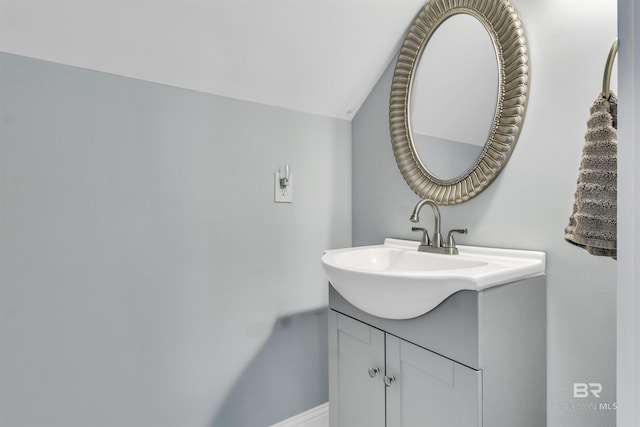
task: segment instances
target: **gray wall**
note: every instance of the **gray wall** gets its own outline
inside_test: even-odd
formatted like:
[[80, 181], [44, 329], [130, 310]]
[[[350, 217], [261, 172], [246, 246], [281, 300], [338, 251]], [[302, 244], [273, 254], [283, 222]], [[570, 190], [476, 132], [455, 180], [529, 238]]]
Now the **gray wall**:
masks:
[[[327, 400], [326, 319], [327, 289], [319, 258], [322, 250], [351, 244], [351, 124], [344, 121], [234, 100], [1, 53], [0, 244], [0, 426], [250, 426], [271, 424]], [[294, 179], [293, 204], [273, 204], [273, 173], [281, 162], [290, 162]]]
[[[570, 0], [512, 0], [523, 20], [530, 49], [531, 71], [531, 96], [521, 138], [506, 168], [492, 185], [477, 197], [466, 203], [442, 208], [443, 229], [467, 227], [470, 233], [457, 239], [464, 244], [541, 250], [547, 253], [548, 385], [548, 426], [553, 427], [615, 426], [615, 410], [600, 409], [599, 403], [615, 403], [616, 350], [616, 264], [615, 260], [594, 257], [564, 241], [564, 230], [570, 214], [590, 106], [600, 91], [605, 58], [616, 35], [616, 2], [609, 0], [586, 5]], [[388, 101], [392, 71], [389, 67], [352, 122], [353, 132], [353, 245], [380, 244], [385, 237], [419, 238], [410, 230], [409, 213], [418, 199], [405, 183], [394, 161], [388, 129]], [[573, 399], [573, 382], [599, 382], [604, 386], [600, 399]], [[596, 403], [596, 410], [587, 405], [580, 407], [574, 403]], [[422, 222], [432, 228], [432, 220], [425, 217]]]

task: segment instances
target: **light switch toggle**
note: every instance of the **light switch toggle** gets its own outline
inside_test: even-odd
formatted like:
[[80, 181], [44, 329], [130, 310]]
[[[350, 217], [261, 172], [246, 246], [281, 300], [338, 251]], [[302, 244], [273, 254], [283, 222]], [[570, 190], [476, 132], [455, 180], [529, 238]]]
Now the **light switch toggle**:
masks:
[[292, 178], [291, 169], [289, 164], [282, 164], [275, 173], [274, 186], [274, 201], [277, 203], [292, 203]]

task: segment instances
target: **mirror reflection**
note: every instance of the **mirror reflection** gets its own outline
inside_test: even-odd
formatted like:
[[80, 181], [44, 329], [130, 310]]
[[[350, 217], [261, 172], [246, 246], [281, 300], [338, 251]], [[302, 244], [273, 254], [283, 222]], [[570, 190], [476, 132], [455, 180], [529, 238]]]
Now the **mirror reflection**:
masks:
[[410, 127], [415, 150], [424, 169], [433, 176], [442, 180], [451, 180], [463, 174], [476, 163], [488, 139], [495, 118], [499, 81], [499, 67], [493, 41], [483, 24], [474, 16], [466, 14], [456, 14], [446, 19], [433, 33], [423, 50], [411, 85]]

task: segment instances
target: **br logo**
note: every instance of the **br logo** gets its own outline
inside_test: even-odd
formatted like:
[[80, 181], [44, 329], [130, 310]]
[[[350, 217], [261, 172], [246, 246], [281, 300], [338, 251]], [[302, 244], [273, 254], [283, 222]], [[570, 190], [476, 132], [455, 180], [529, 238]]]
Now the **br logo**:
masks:
[[600, 394], [603, 388], [600, 383], [573, 383], [573, 398], [588, 398], [590, 394], [596, 398], [600, 398]]

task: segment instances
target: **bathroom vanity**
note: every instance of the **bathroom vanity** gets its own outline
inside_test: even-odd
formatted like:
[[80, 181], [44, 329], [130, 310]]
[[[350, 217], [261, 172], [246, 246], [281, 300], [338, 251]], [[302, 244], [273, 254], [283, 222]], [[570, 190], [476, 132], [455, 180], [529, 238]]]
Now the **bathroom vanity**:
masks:
[[[431, 0], [422, 8], [410, 26], [397, 58], [389, 101], [389, 130], [396, 163], [409, 187], [421, 198], [409, 219], [416, 224], [421, 206], [431, 205], [436, 222], [431, 237], [425, 228], [411, 228], [424, 233], [421, 243], [387, 239], [383, 245], [326, 251], [321, 259], [329, 280], [329, 373], [330, 425], [334, 427], [541, 427], [546, 425], [546, 351], [545, 256], [542, 252], [456, 246], [452, 233], [466, 233], [466, 229], [452, 229], [446, 237], [441, 235], [439, 206], [464, 203], [486, 189], [504, 168], [518, 140], [524, 118], [529, 90], [529, 59], [525, 35], [518, 14], [508, 0]], [[459, 57], [469, 61], [462, 66], [447, 65], [450, 59]], [[450, 43], [459, 38], [469, 55]], [[469, 137], [453, 133], [474, 128]], [[466, 151], [460, 145], [475, 145], [478, 150]], [[480, 106], [461, 114], [461, 106]], [[485, 41], [484, 46], [474, 47], [470, 41]], [[440, 87], [446, 90], [445, 96], [435, 95]], [[459, 78], [457, 71], [470, 73]], [[486, 66], [487, 74], [477, 72]], [[488, 88], [486, 95], [478, 87]]]
[[335, 427], [376, 426], [493, 427], [544, 426], [546, 422], [546, 329], [544, 275], [478, 292], [465, 290], [451, 296], [433, 310], [417, 318], [405, 320], [384, 319], [367, 314], [350, 304], [330, 285], [329, 290], [329, 374], [330, 426]]
[[[477, 289], [462, 289], [451, 294], [426, 313], [410, 318], [391, 318], [374, 315], [353, 305], [330, 283], [329, 288], [329, 374], [330, 426], [335, 427], [479, 427], [539, 427], [546, 425], [546, 354], [545, 275], [539, 273], [526, 273], [531, 276]], [[463, 274], [487, 276], [485, 265], [464, 268], [470, 273], [461, 273], [457, 270], [423, 273], [424, 284], [434, 278], [433, 287], [437, 287], [444, 277], [458, 277], [453, 281], [464, 282]], [[388, 239], [385, 245], [347, 249], [342, 253], [376, 254], [374, 264], [379, 267], [383, 260], [379, 250], [395, 240]], [[376, 277], [387, 275], [385, 280], [411, 273], [393, 272], [392, 263], [370, 275], [372, 284]], [[342, 261], [333, 255], [341, 250], [325, 252], [324, 265]], [[360, 278], [366, 274], [361, 261], [357, 267], [349, 266]], [[474, 258], [467, 254], [471, 248], [460, 246], [461, 260]], [[543, 256], [540, 252], [512, 251]], [[448, 256], [419, 254], [428, 258]], [[335, 280], [342, 280], [341, 276], [332, 275]], [[378, 289], [371, 287], [371, 293], [378, 293]], [[350, 286], [354, 280], [345, 280]]]

